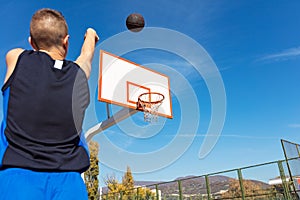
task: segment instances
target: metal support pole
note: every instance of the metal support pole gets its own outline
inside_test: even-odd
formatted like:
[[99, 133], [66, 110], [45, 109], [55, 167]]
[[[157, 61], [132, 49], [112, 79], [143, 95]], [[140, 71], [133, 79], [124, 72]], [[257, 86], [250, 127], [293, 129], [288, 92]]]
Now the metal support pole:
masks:
[[237, 170], [238, 174], [239, 182], [241, 191], [242, 199], [245, 200], [245, 192], [243, 183], [243, 179], [241, 169], [239, 169]]
[[206, 188], [207, 192], [207, 199], [210, 200], [211, 200], [211, 193], [209, 181], [208, 175], [205, 175]]
[[156, 200], [159, 200], [159, 194], [158, 185], [156, 183], [155, 187], [156, 191]]
[[292, 199], [289, 186], [288, 182], [286, 181], [287, 179], [286, 175], [285, 177], [284, 169], [282, 163], [282, 161], [278, 161], [278, 165], [280, 176], [282, 181], [282, 185], [284, 190], [284, 198], [287, 200], [292, 200]]
[[120, 191], [120, 200], [122, 200], [123, 196], [123, 191]]
[[138, 200], [139, 198], [139, 186], [137, 189], [137, 194], [136, 199]]
[[178, 179], [178, 183], [179, 195], [179, 200], [183, 200], [182, 193], [181, 181], [179, 180]]
[[107, 119], [111, 117], [110, 114], [110, 109], [109, 105], [111, 104], [107, 103], [106, 104], [107, 118]]

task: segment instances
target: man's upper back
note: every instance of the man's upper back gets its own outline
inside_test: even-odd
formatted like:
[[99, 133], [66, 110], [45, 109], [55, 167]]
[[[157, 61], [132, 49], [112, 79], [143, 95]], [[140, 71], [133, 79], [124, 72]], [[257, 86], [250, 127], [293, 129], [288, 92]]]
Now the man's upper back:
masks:
[[81, 171], [87, 168], [88, 164], [88, 157], [85, 150], [81, 145], [80, 137], [81, 133], [81, 128], [85, 110], [89, 102], [89, 94], [86, 76], [76, 63], [69, 61], [54, 61], [48, 54], [38, 51], [23, 51], [20, 55], [12, 74], [6, 82], [2, 89], [5, 98], [8, 98], [7, 103], [7, 110], [5, 122], [6, 126], [4, 132], [8, 145], [5, 154], [2, 159], [2, 166], [9, 166], [20, 167], [38, 170], [69, 171]]

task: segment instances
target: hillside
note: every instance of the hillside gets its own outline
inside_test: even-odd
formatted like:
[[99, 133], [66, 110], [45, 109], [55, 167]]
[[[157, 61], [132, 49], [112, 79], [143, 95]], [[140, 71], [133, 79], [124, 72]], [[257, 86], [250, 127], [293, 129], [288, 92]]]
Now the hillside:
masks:
[[[158, 187], [162, 194], [167, 195], [174, 195], [178, 194], [178, 180], [181, 180], [181, 186], [183, 194], [187, 195], [202, 194], [206, 194], [207, 192], [206, 184], [205, 179], [204, 177], [189, 176], [185, 177], [180, 177], [176, 179], [173, 181], [168, 182], [150, 181], [135, 181], [135, 185], [138, 186], [151, 186], [151, 188], [155, 188], [154, 185], [159, 183]], [[212, 194], [220, 193], [222, 191], [227, 191], [229, 188], [229, 184], [230, 180], [236, 180], [234, 179], [226, 176], [222, 176], [219, 175], [215, 176], [210, 176], [209, 178], [210, 186], [210, 190]], [[267, 188], [269, 185], [260, 181], [255, 180], [251, 180], [252, 183], [262, 186], [263, 188]], [[107, 188], [105, 186], [102, 190], [104, 194], [107, 192]]]

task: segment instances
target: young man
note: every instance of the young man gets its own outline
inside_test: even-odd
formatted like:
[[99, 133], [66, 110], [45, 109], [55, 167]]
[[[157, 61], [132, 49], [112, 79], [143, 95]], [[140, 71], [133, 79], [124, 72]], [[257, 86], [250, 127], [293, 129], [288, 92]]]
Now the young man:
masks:
[[6, 59], [7, 71], [3, 88], [3, 110], [4, 116], [0, 131], [0, 200], [8, 200], [36, 200], [56, 200], [77, 199], [82, 200], [87, 199], [86, 188], [80, 174], [89, 168], [89, 158], [88, 151], [82, 131], [82, 126], [85, 110], [89, 103], [89, 93], [87, 80], [90, 74], [95, 45], [99, 38], [92, 28], [87, 29], [80, 55], [75, 62], [65, 60], [67, 54], [69, 37], [67, 23], [60, 12], [50, 9], [41, 9], [34, 14], [31, 20], [29, 41], [34, 50], [13, 49], [7, 53]]

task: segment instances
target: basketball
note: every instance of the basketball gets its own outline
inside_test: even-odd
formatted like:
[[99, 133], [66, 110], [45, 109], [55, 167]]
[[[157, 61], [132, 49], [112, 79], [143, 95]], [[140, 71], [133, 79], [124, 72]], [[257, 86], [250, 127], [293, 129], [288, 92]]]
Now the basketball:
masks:
[[128, 29], [129, 30], [133, 32], [139, 32], [144, 28], [145, 24], [145, 23], [144, 19], [142, 15], [137, 13], [133, 13], [129, 15], [126, 20], [126, 25]]

